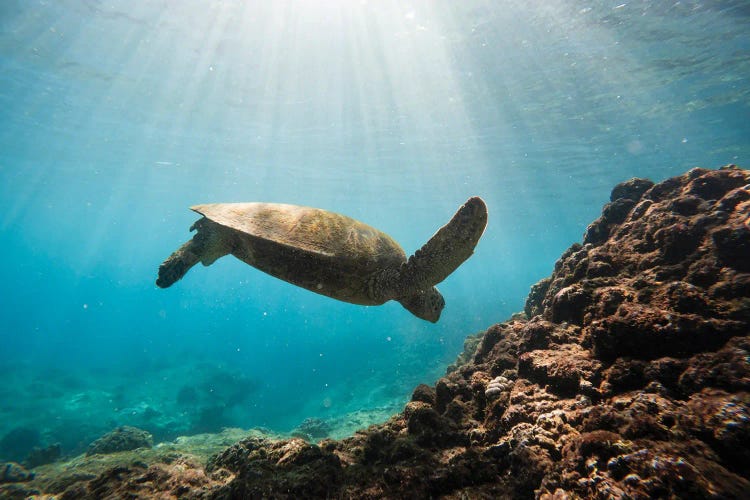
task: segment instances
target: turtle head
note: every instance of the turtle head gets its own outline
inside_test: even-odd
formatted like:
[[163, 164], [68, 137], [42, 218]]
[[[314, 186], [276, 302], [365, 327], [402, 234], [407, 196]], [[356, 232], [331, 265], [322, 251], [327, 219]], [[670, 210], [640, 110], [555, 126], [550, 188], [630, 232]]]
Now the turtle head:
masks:
[[403, 307], [419, 318], [435, 323], [439, 320], [442, 311], [445, 305], [445, 300], [437, 288], [433, 287], [431, 289], [417, 293], [399, 300]]

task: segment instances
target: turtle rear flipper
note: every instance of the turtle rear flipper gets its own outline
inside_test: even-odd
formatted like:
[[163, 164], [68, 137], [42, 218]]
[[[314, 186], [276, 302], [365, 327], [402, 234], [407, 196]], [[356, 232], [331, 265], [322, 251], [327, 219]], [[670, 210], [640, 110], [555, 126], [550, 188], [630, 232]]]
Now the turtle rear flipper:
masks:
[[487, 206], [480, 197], [472, 197], [463, 205], [459, 209], [449, 222], [435, 233], [426, 244], [411, 256], [401, 269], [399, 292], [409, 295], [415, 291], [426, 290], [441, 282], [473, 254], [474, 249], [485, 229], [487, 222]]
[[198, 229], [196, 235], [168, 257], [159, 267], [156, 284], [161, 288], [167, 288], [179, 280], [198, 262], [202, 262], [204, 266], [209, 266], [217, 259], [229, 253], [229, 246], [221, 236], [219, 231], [215, 231], [214, 225], [205, 219], [201, 219], [191, 226], [191, 230]]
[[200, 257], [196, 253], [195, 242], [191, 239], [168, 257], [160, 266], [158, 272], [158, 277], [156, 281], [156, 285], [161, 288], [167, 288], [182, 278], [196, 263], [200, 261]]

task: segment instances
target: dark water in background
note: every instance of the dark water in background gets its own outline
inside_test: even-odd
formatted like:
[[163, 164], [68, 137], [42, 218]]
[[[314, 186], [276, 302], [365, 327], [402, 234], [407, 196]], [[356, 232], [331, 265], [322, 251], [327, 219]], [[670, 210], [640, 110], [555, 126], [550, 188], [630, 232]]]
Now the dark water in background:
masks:
[[[595, 220], [613, 185], [634, 175], [660, 180], [695, 166], [750, 165], [750, 5], [745, 1], [682, 2], [526, 1], [408, 2], [304, 1], [253, 2], [85, 1], [0, 2], [0, 246], [4, 260], [0, 270], [0, 437], [18, 425], [34, 430], [40, 443], [60, 441], [70, 451], [118, 424], [140, 425], [163, 438], [230, 425], [289, 431], [309, 416], [327, 419], [343, 428], [396, 412], [418, 382], [433, 382], [462, 349], [463, 338], [521, 310], [530, 285], [550, 273], [554, 261]], [[417, 319], [395, 303], [369, 308], [340, 303], [293, 287], [226, 257], [209, 268], [197, 267], [175, 286], [163, 291], [153, 285], [159, 263], [190, 235], [191, 204], [230, 201], [274, 201], [321, 207], [354, 216], [391, 234], [411, 254], [471, 195], [482, 195], [490, 208], [490, 222], [474, 256], [440, 286], [448, 304], [437, 326]]]

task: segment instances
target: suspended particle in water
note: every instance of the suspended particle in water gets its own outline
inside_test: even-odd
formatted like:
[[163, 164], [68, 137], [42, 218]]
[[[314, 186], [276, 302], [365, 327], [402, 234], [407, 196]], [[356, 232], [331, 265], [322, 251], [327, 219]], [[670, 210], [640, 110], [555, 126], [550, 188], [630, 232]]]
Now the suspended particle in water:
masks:
[[644, 148], [643, 144], [640, 140], [636, 139], [631, 141], [627, 144], [627, 151], [631, 154], [636, 155], [642, 153]]

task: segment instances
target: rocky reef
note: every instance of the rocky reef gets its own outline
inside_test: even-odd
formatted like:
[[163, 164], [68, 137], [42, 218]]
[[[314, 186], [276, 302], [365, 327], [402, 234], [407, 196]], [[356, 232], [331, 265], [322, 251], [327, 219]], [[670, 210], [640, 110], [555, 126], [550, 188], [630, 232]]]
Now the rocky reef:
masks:
[[153, 445], [153, 437], [146, 431], [130, 426], [121, 426], [108, 433], [91, 443], [85, 455], [103, 454], [107, 454], [138, 449], [139, 448], [151, 448]]
[[[418, 385], [402, 413], [343, 440], [272, 439], [257, 434], [243, 439], [200, 463], [176, 453], [123, 463], [55, 488], [59, 498], [152, 498], [532, 498], [746, 498], [750, 487], [750, 187], [750, 172], [731, 165], [718, 170], [695, 169], [657, 184], [635, 178], [616, 186], [600, 217], [587, 228], [582, 244], [574, 244], [559, 259], [551, 276], [532, 287], [524, 313], [467, 340], [466, 351], [434, 386]], [[41, 469], [35, 477], [0, 493], [47, 492]]]

